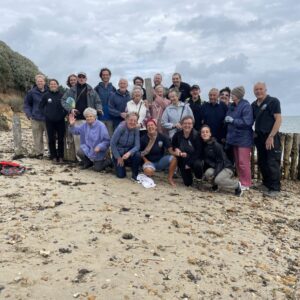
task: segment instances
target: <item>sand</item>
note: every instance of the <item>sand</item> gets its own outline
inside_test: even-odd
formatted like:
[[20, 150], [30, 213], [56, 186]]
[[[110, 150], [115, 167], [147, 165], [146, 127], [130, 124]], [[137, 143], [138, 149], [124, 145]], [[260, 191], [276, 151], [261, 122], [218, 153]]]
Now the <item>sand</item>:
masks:
[[[0, 176], [0, 299], [187, 299], [300, 299], [300, 209], [300, 183], [284, 181], [281, 196], [277, 199], [268, 199], [256, 190], [252, 189], [239, 198], [228, 192], [211, 192], [208, 186], [199, 184], [192, 188], [184, 187], [180, 179], [176, 179], [177, 189], [170, 188], [163, 173], [154, 178], [157, 186], [151, 189], [146, 189], [128, 179], [118, 179], [111, 173], [96, 173], [90, 170], [81, 170], [74, 164], [54, 165], [48, 160], [23, 158], [19, 162], [29, 168], [24, 175], [13, 177]], [[1, 132], [0, 160], [12, 158], [12, 132]], [[29, 124], [23, 120], [23, 136], [24, 144], [28, 149], [31, 144], [31, 134]]]

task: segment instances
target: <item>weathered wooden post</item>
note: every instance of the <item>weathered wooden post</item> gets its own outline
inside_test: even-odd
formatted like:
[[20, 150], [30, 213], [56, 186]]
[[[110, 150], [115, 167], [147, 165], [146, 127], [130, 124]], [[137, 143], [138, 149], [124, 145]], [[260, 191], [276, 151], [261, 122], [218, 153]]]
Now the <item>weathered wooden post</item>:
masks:
[[146, 96], [147, 100], [151, 103], [153, 100], [153, 89], [152, 85], [151, 78], [145, 78], [145, 84], [146, 92]]
[[18, 115], [14, 114], [13, 117], [13, 134], [14, 152], [14, 158], [16, 159], [21, 157], [25, 154], [24, 153], [22, 145], [22, 138], [21, 125], [20, 118]]
[[284, 179], [289, 179], [290, 173], [290, 166], [291, 164], [290, 159], [292, 147], [293, 140], [293, 136], [291, 133], [287, 133], [286, 135], [284, 149], [283, 161]]
[[74, 162], [77, 160], [76, 157], [74, 140], [72, 134], [69, 133], [68, 128], [68, 123], [67, 121], [65, 125], [66, 127], [66, 131], [64, 141], [64, 160], [72, 162]]
[[297, 178], [297, 161], [299, 161], [299, 142], [300, 134], [294, 133], [293, 136], [292, 148], [291, 153], [291, 169], [290, 167], [291, 178], [292, 180], [296, 180]]

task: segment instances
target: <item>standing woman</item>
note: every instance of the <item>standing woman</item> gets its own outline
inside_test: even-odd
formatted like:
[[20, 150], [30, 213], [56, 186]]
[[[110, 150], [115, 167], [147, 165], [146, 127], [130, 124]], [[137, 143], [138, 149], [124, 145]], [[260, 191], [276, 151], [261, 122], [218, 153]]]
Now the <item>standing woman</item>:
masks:
[[131, 113], [134, 112], [138, 114], [138, 122], [137, 127], [139, 128], [141, 136], [145, 134], [146, 132], [146, 119], [148, 115], [148, 110], [145, 103], [143, 99], [143, 89], [139, 86], [134, 86], [133, 90], [132, 91], [132, 100], [131, 100], [127, 103], [126, 110], [127, 113]]
[[[50, 158], [54, 163], [58, 162], [63, 164], [64, 150], [64, 143], [65, 125], [65, 121], [64, 119], [67, 113], [62, 106], [61, 99], [63, 95], [59, 90], [59, 82], [55, 79], [51, 79], [49, 82], [49, 90], [42, 98], [40, 105], [41, 110], [44, 112], [46, 124], [46, 128], [48, 137], [48, 142], [50, 154]], [[58, 146], [56, 149], [56, 135], [58, 140]]]
[[73, 87], [74, 86], [77, 84], [77, 75], [73, 74], [70, 74], [67, 79], [66, 83], [69, 88]]
[[168, 96], [171, 102], [171, 104], [167, 107], [166, 108], [163, 113], [161, 123], [162, 127], [166, 129], [168, 132], [169, 137], [172, 138], [174, 134], [182, 129], [181, 120], [186, 116], [191, 116], [193, 120], [194, 118], [193, 113], [189, 105], [190, 104], [184, 104], [183, 102], [179, 101], [179, 97], [177, 91], [175, 90], [170, 90]]
[[252, 128], [253, 122], [253, 112], [250, 104], [247, 100], [243, 99], [245, 92], [244, 86], [240, 86], [232, 89], [231, 95], [233, 102], [229, 106], [229, 107], [225, 121], [228, 124], [227, 129], [227, 133], [226, 140], [227, 144], [233, 147], [233, 149], [235, 164], [238, 176], [242, 186], [242, 190], [248, 190], [251, 185], [251, 151], [253, 144], [253, 132]]
[[164, 87], [161, 85], [157, 85], [154, 89], [154, 100], [150, 106], [150, 110], [151, 118], [156, 120], [157, 124], [157, 129], [159, 133], [163, 134], [167, 134], [167, 130], [162, 127], [161, 122], [162, 117], [163, 113], [167, 106], [171, 104], [170, 100], [164, 97]]
[[[181, 121], [182, 130], [175, 133], [172, 139], [172, 145], [173, 151], [170, 152], [177, 158], [178, 165], [183, 181], [186, 186], [191, 186], [193, 183], [193, 172], [196, 178], [201, 179], [202, 177], [201, 145], [200, 139], [197, 131], [193, 128], [194, 120], [192, 116], [185, 116]], [[172, 186], [172, 178], [173, 174], [169, 174], [169, 181]]]
[[203, 125], [200, 131], [201, 137], [203, 142], [202, 145], [203, 149], [202, 149], [204, 164], [204, 178], [213, 184], [212, 189], [216, 192], [220, 186], [220, 188], [230, 189], [234, 190], [236, 196], [241, 196], [243, 192], [241, 189], [241, 185], [239, 181], [233, 177], [233, 167], [231, 163], [227, 157], [223, 149], [223, 146], [216, 141], [214, 137], [212, 137], [211, 130], [209, 126]]

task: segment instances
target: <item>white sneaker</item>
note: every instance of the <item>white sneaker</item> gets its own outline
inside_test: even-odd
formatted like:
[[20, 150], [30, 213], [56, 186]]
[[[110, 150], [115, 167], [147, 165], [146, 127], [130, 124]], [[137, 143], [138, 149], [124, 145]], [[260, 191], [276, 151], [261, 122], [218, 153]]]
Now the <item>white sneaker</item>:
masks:
[[241, 189], [242, 191], [246, 191], [250, 189], [248, 188], [250, 187], [241, 185]]

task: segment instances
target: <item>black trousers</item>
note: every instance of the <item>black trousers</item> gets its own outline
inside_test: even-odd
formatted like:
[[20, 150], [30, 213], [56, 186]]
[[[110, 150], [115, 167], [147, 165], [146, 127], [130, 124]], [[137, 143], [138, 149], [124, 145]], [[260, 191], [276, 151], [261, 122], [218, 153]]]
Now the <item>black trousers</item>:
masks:
[[178, 167], [180, 171], [183, 181], [186, 186], [191, 186], [193, 183], [193, 173], [194, 173], [196, 178], [201, 179], [203, 175], [203, 164], [201, 160], [199, 159], [197, 159], [191, 163], [188, 164], [190, 168], [186, 169], [186, 159], [182, 158], [178, 158]]
[[[50, 153], [50, 158], [52, 159], [59, 158], [63, 158], [64, 156], [64, 143], [65, 127], [65, 123], [64, 118], [63, 120], [55, 122], [46, 120], [46, 128], [48, 136], [48, 141]], [[58, 143], [58, 147], [56, 150], [56, 137], [57, 135]]]
[[257, 133], [257, 135], [254, 140], [257, 149], [258, 161], [258, 165], [262, 175], [263, 184], [270, 190], [276, 191], [280, 191], [280, 182], [281, 174], [280, 170], [281, 160], [281, 147], [280, 138], [278, 134], [274, 135], [274, 148], [270, 150], [267, 150], [265, 145], [268, 134]]

